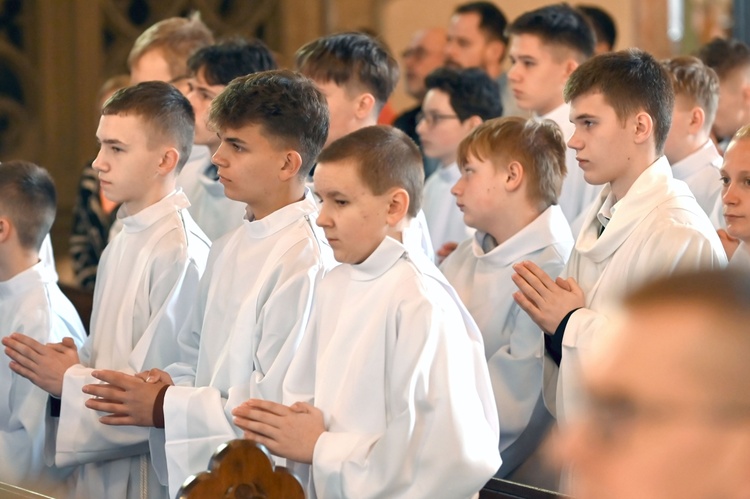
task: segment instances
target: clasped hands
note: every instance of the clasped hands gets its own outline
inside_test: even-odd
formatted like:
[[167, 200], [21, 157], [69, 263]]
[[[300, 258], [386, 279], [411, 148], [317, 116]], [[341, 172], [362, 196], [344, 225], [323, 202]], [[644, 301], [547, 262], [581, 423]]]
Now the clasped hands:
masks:
[[553, 334], [561, 322], [569, 312], [585, 306], [585, 299], [583, 291], [575, 280], [571, 277], [564, 279], [559, 277], [554, 280], [543, 270], [537, 265], [529, 261], [525, 261], [514, 265], [513, 269], [517, 272], [512, 277], [513, 281], [520, 290], [512, 295], [516, 302], [546, 334]]

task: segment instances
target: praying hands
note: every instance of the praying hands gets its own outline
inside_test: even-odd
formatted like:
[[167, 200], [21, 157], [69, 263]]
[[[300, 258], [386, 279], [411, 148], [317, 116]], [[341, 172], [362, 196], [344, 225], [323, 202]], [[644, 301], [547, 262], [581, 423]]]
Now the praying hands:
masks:
[[553, 334], [563, 319], [571, 311], [585, 306], [584, 293], [574, 278], [563, 279], [559, 277], [553, 281], [548, 274], [533, 262], [525, 261], [515, 265], [513, 269], [517, 272], [511, 277], [520, 290], [513, 295], [515, 301], [531, 318], [538, 325], [548, 334]]
[[66, 337], [59, 343], [51, 343], [43, 344], [26, 335], [18, 333], [14, 333], [2, 339], [2, 343], [5, 347], [5, 352], [11, 359], [9, 366], [12, 371], [26, 378], [39, 387], [54, 396], [60, 398], [62, 391], [63, 379], [65, 371], [72, 366], [79, 363], [78, 350], [72, 338]]

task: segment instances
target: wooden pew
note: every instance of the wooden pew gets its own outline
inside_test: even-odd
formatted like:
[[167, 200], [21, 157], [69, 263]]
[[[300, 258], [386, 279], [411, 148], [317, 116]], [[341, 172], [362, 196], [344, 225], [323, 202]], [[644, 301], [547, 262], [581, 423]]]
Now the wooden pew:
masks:
[[567, 496], [550, 491], [522, 484], [496, 478], [492, 478], [479, 493], [479, 499], [563, 499], [565, 498], [572, 499]]
[[221, 445], [209, 462], [209, 470], [190, 477], [182, 486], [178, 494], [178, 499], [195, 499], [210, 498], [223, 499], [305, 499], [304, 488], [296, 477], [284, 467], [275, 467], [267, 450], [263, 445], [244, 439], [236, 439]]
[[53, 499], [48, 496], [44, 495], [28, 490], [8, 484], [0, 482], [0, 499]]

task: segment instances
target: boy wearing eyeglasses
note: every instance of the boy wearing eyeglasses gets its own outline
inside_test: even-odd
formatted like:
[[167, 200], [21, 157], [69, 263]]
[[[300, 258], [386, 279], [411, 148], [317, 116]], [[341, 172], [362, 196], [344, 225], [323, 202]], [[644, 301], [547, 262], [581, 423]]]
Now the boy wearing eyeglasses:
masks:
[[488, 119], [499, 117], [503, 113], [497, 84], [480, 69], [468, 69], [464, 70], [440, 68], [430, 74], [424, 82], [427, 90], [422, 107], [422, 113], [418, 118], [417, 132], [420, 137], [424, 154], [439, 161], [439, 168], [425, 183], [423, 207], [433, 246], [437, 251], [438, 260], [442, 260], [462, 241], [468, 238], [471, 233], [464, 222], [463, 217], [451, 193], [451, 189], [461, 175], [456, 160], [459, 143], [475, 128]]

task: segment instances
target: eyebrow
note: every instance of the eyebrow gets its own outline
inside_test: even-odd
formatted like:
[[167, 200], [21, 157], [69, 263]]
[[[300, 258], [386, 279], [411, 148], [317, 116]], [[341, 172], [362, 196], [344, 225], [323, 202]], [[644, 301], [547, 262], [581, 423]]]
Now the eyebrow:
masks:
[[120, 140], [116, 139], [106, 139], [100, 140], [97, 136], [97, 141], [101, 144], [105, 144], [112, 145], [110, 144], [121, 145], [126, 145], [125, 143]]
[[221, 139], [224, 141], [229, 143], [242, 145], [246, 145], [246, 142], [239, 138], [233, 137], [228, 137]]
[[[750, 176], [750, 170], [740, 170], [740, 171], [736, 173], [736, 176]], [[719, 171], [721, 175], [725, 176], [729, 176], [724, 168], [721, 168]]]
[[320, 197], [331, 197], [342, 196], [346, 197], [346, 194], [342, 192], [335, 190], [331, 191], [325, 192], [321, 194], [320, 192], [316, 191], [315, 193]]
[[597, 117], [593, 115], [585, 113], [584, 113], [574, 117], [574, 118], [570, 120], [571, 122], [572, 123], [576, 121], [587, 119], [597, 119]]

